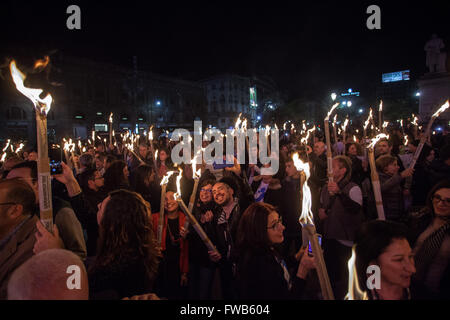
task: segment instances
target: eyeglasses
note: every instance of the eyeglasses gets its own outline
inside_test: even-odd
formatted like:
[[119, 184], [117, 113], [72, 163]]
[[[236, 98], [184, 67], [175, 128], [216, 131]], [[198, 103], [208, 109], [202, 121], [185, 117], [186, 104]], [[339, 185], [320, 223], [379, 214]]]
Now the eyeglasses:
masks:
[[434, 194], [432, 199], [434, 199], [432, 200], [438, 203], [441, 201], [447, 206], [450, 206], [450, 198], [442, 198], [440, 195], [436, 194]]
[[280, 217], [272, 226], [267, 228], [268, 229], [272, 229], [274, 230], [280, 226], [282, 226], [282, 217]]
[[201, 188], [200, 191], [201, 192], [205, 192], [212, 193], [212, 190], [210, 189]]

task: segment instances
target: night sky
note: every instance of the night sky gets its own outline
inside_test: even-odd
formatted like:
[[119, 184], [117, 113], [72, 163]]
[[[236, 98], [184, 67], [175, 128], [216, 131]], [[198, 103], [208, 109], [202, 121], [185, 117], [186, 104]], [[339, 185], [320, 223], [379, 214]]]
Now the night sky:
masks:
[[[426, 71], [424, 45], [433, 33], [437, 33], [450, 48], [450, 2], [427, 1], [422, 3], [407, 1], [376, 2], [354, 1], [310, 1], [308, 5], [299, 1], [283, 3], [279, 2], [240, 2], [222, 1], [198, 2], [148, 1], [149, 3], [126, 1], [113, 2], [97, 1], [82, 2], [78, 1], [64, 2], [35, 1], [25, 4], [14, 1], [1, 2], [2, 58], [23, 55], [38, 59], [48, 51], [56, 49], [68, 54], [132, 67], [132, 55], [137, 55], [139, 68], [161, 74], [195, 80], [224, 72], [246, 75], [269, 75], [277, 82], [280, 88], [289, 94], [289, 98], [314, 98], [351, 87], [368, 97], [374, 96], [376, 87], [381, 81], [381, 73], [410, 69], [412, 78], [416, 79]], [[81, 30], [67, 30], [66, 25], [66, 9], [72, 3], [81, 7]], [[381, 7], [381, 30], [368, 30], [366, 26], [367, 14], [366, 9], [372, 3]]]

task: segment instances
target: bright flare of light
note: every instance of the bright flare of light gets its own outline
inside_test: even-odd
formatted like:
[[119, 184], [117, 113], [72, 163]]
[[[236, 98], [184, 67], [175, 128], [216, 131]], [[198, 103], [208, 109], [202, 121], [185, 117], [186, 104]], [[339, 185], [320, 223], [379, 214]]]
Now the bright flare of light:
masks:
[[308, 185], [308, 180], [310, 176], [310, 168], [308, 162], [303, 162], [299, 157], [298, 153], [295, 153], [293, 156], [294, 165], [298, 171], [304, 171], [306, 178], [303, 184], [302, 189], [302, 212], [299, 221], [302, 225], [309, 224], [313, 224], [313, 215], [311, 209], [312, 202], [312, 198], [311, 191]]
[[382, 100], [380, 100], [379, 111], [382, 111], [383, 109], [383, 104]]
[[361, 290], [359, 284], [357, 272], [356, 267], [356, 255], [354, 247], [353, 247], [352, 251], [352, 255], [350, 259], [348, 261], [349, 279], [348, 286], [348, 292], [346, 296], [345, 295], [345, 300], [368, 300], [367, 293]]
[[3, 150], [1, 151], [5, 152], [8, 148], [10, 145], [10, 141], [12, 140], [8, 139], [7, 143]]
[[45, 56], [44, 59], [40, 59], [35, 62], [33, 69], [45, 68], [48, 64], [50, 60], [49, 57], [50, 56]]
[[387, 135], [383, 133], [379, 134], [375, 137], [376, 138], [371, 139], [371, 143], [368, 146], [368, 148], [374, 148], [374, 147], [376, 144], [380, 139], [385, 139], [383, 138], [389, 139], [389, 135]]
[[24, 81], [26, 77], [17, 67], [14, 59], [10, 64], [10, 71], [14, 82], [18, 91], [22, 93], [25, 96], [32, 101], [34, 105], [36, 110], [42, 115], [46, 116], [50, 110], [52, 101], [52, 97], [49, 93], [44, 99], [40, 98], [40, 96], [43, 91], [42, 89], [38, 89], [28, 88], [24, 86]]
[[174, 171], [169, 171], [163, 178], [160, 184], [161, 185], [168, 184], [170, 176], [176, 172]]
[[182, 177], [182, 173], [183, 171], [180, 167], [179, 170], [179, 174], [176, 179], [177, 192], [175, 193], [177, 194], [174, 195], [176, 200], [178, 198], [181, 197], [181, 193], [180, 182]]
[[368, 120], [366, 120], [364, 125], [364, 129], [367, 129], [368, 125], [369, 125], [370, 121], [373, 117], [373, 112], [371, 107], [370, 109], [369, 115], [367, 119]]
[[334, 104], [328, 113], [325, 119], [325, 121], [328, 121], [330, 116], [331, 116], [332, 112], [339, 106], [339, 103], [335, 103], [337, 104]]
[[434, 113], [432, 117], [435, 118], [439, 117], [439, 115], [447, 109], [448, 109], [450, 105], [449, 106], [449, 102], [447, 99], [446, 103], [445, 103]]

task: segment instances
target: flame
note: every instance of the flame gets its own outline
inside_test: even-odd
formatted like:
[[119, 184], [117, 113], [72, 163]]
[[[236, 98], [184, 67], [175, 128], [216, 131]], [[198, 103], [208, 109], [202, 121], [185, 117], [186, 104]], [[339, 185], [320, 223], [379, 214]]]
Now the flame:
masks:
[[8, 139], [7, 143], [3, 150], [1, 151], [5, 152], [8, 148], [10, 144], [10, 141], [12, 140]]
[[432, 117], [435, 118], [439, 117], [439, 115], [447, 109], [448, 109], [450, 105], [449, 104], [449, 100], [447, 100], [446, 103], [445, 103], [434, 113]]
[[240, 113], [235, 123], [234, 129], [235, 128], [237, 130], [239, 129], [242, 122], [241, 117], [242, 113]]
[[330, 116], [331, 116], [332, 112], [339, 106], [339, 103], [335, 103], [330, 110], [327, 115], [325, 119], [325, 121], [328, 121]]
[[409, 143], [408, 137], [406, 134], [404, 137], [404, 144], [406, 147]]
[[18, 91], [22, 93], [25, 96], [32, 101], [34, 105], [36, 110], [42, 115], [46, 116], [50, 110], [52, 101], [52, 97], [49, 93], [43, 100], [40, 96], [43, 91], [42, 89], [38, 89], [28, 88], [24, 86], [24, 81], [26, 77], [17, 67], [14, 59], [10, 64], [10, 71], [14, 82]]
[[0, 162], [4, 162], [6, 158], [7, 153], [5, 152], [4, 152], [0, 160]]
[[155, 160], [157, 160], [158, 154], [158, 150], [155, 151], [155, 157], [154, 155]]
[[82, 151], [83, 153], [86, 152], [86, 147], [83, 147]]
[[357, 141], [355, 134], [354, 136], [353, 134], [353, 139], [356, 144]]
[[410, 123], [416, 126], [418, 125], [418, 118], [413, 114], [412, 113], [413, 119], [414, 120]]
[[109, 119], [109, 123], [111, 123], [112, 125], [113, 121], [113, 114], [111, 111]]
[[49, 61], [50, 61], [49, 56], [45, 56], [44, 59], [40, 59], [35, 62], [33, 69], [44, 68], [48, 65]]
[[174, 195], [176, 200], [178, 198], [181, 197], [180, 180], [181, 182], [182, 174], [183, 171], [180, 167], [179, 169], [179, 174], [176, 179], [176, 180], [177, 191], [176, 194]]
[[333, 127], [336, 123], [337, 119], [337, 115], [336, 113], [333, 119]]
[[382, 126], [383, 128], [383, 129], [387, 127], [389, 124], [389, 122], [388, 121], [384, 121]]
[[389, 139], [389, 135], [387, 135], [383, 133], [380, 134], [375, 137], [376, 138], [371, 139], [371, 143], [368, 146], [368, 148], [374, 148], [374, 147], [379, 140], [384, 138]]
[[346, 128], [349, 122], [348, 118], [346, 118], [344, 122], [343, 127], [342, 126], [343, 131], [346, 131]]
[[92, 133], [92, 141], [95, 142], [95, 130], [93, 130]]
[[170, 176], [173, 174], [174, 174], [175, 171], [169, 171], [163, 178], [160, 185], [168, 184]]
[[283, 130], [286, 130], [286, 121], [283, 125]]
[[380, 100], [379, 111], [381, 112], [383, 109], [383, 104], [382, 100]]
[[316, 128], [314, 124], [314, 127], [308, 130], [307, 129], [307, 133], [306, 137], [305, 137], [301, 139], [301, 143], [307, 144], [309, 137], [311, 132], [315, 131]]
[[370, 121], [373, 117], [373, 112], [371, 107], [370, 109], [369, 115], [367, 119], [368, 120], [366, 120], [364, 125], [364, 129], [367, 129], [368, 125], [369, 125]]
[[346, 296], [345, 295], [345, 300], [368, 300], [367, 293], [361, 290], [359, 284], [357, 272], [355, 264], [356, 259], [355, 246], [353, 246], [352, 251], [352, 255], [350, 259], [348, 261], [349, 279], [348, 286], [348, 292]]
[[152, 125], [149, 130], [149, 141], [152, 141], [153, 139], [153, 135], [152, 128], [153, 130], [153, 125]]
[[246, 131], [247, 129], [247, 119], [243, 119], [245, 120], [242, 122], [242, 124], [241, 128]]
[[293, 156], [294, 165], [298, 171], [302, 171], [305, 173], [306, 179], [303, 184], [302, 189], [302, 212], [299, 221], [302, 225], [307, 224], [313, 224], [313, 215], [311, 210], [312, 200], [311, 191], [309, 187], [307, 182], [310, 176], [310, 168], [308, 162], [303, 162], [299, 157], [298, 153], [295, 153]]
[[401, 127], [403, 128], [403, 119], [401, 119], [400, 122]]

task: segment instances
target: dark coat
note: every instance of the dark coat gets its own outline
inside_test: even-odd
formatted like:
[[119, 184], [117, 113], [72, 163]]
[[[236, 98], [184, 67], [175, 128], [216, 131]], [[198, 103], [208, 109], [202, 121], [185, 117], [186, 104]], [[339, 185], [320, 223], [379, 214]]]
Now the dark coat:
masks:
[[0, 251], [0, 300], [6, 299], [8, 281], [14, 271], [27, 260], [33, 256], [33, 248], [36, 240], [35, 235], [37, 231], [36, 224], [39, 219], [35, 214], [28, 219], [3, 247]]
[[379, 172], [380, 185], [382, 197], [385, 216], [387, 220], [398, 221], [404, 218], [404, 208], [403, 189], [402, 184], [403, 178], [398, 174], [391, 176], [381, 172]]
[[287, 177], [283, 180], [281, 192], [284, 200], [281, 205], [280, 214], [283, 220], [283, 224], [286, 228], [284, 232], [286, 236], [294, 236], [301, 235], [301, 226], [299, 222], [299, 218], [301, 213], [302, 207], [301, 196], [300, 192], [301, 188], [300, 180], [300, 176], [296, 178]]
[[269, 252], [265, 252], [261, 250], [254, 250], [251, 252], [247, 252], [242, 254], [238, 264], [238, 290], [240, 299], [269, 300], [283, 300], [300, 299], [305, 285], [305, 280], [301, 279], [297, 277], [291, 278], [292, 288], [289, 290], [288, 284], [284, 277], [284, 271], [282, 267], [275, 257], [274, 253]]

